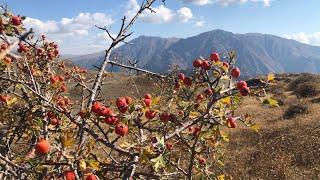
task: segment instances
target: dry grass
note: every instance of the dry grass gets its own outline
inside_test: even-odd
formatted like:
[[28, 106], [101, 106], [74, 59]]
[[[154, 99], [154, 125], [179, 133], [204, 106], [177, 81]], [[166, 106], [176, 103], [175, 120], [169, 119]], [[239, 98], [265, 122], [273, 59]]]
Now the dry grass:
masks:
[[[248, 112], [253, 116], [256, 122], [263, 126], [259, 133], [252, 132], [251, 130], [240, 128], [235, 131], [230, 131], [230, 141], [227, 147], [228, 153], [225, 161], [226, 165], [225, 169], [227, 174], [235, 179], [320, 179], [320, 103], [311, 103], [311, 99], [303, 99], [297, 98], [289, 92], [275, 93], [274, 96], [286, 99], [281, 99], [284, 103], [280, 108], [269, 108], [252, 99], [248, 99], [236, 113], [241, 114]], [[283, 119], [283, 114], [292, 104], [305, 105], [309, 107], [309, 113], [298, 115], [289, 120]], [[285, 83], [292, 82], [291, 77], [280, 79], [280, 86], [285, 88]], [[318, 76], [316, 81], [320, 80]]]
[[[262, 104], [254, 99], [245, 99], [245, 101], [237, 111], [237, 115], [249, 113], [253, 118], [262, 128], [258, 134], [249, 129], [242, 126], [236, 129], [228, 129], [230, 141], [226, 146], [225, 167], [226, 174], [233, 179], [320, 179], [320, 104], [318, 100], [320, 97], [305, 98], [301, 99], [292, 93], [293, 83], [303, 83], [308, 75], [282, 75], [276, 78], [276, 83], [269, 90], [273, 97], [281, 102], [280, 108], [271, 108]], [[154, 86], [149, 84], [148, 78], [144, 76], [132, 79], [128, 76], [120, 74], [108, 79], [102, 91], [101, 97], [108, 99], [126, 95], [138, 96], [136, 88], [142, 93], [154, 90]], [[298, 115], [289, 120], [283, 118], [284, 111], [294, 104], [302, 104], [308, 106], [308, 114], [304, 114]], [[320, 82], [320, 78], [313, 75], [315, 82]], [[75, 93], [80, 90], [74, 90]], [[132, 82], [136, 82], [135, 86]]]

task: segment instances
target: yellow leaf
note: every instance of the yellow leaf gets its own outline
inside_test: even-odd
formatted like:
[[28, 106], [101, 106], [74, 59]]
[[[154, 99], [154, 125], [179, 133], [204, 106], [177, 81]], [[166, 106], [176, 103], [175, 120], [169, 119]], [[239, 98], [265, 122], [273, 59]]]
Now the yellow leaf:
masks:
[[14, 104], [16, 101], [17, 103], [17, 99], [18, 98], [14, 97], [10, 99], [5, 103], [9, 106], [10, 106]]
[[275, 75], [273, 73], [269, 73], [267, 79], [268, 82], [273, 81], [275, 79]]
[[228, 142], [229, 142], [229, 139], [228, 134], [222, 131], [220, 131], [220, 137], [221, 137], [223, 141]]
[[224, 180], [225, 179], [225, 175], [223, 174], [216, 177], [218, 178], [216, 179], [220, 180]]
[[84, 160], [80, 160], [79, 165], [79, 166], [81, 170], [85, 170], [87, 167], [86, 166], [86, 162]]
[[122, 142], [119, 146], [120, 147], [126, 149], [133, 147], [135, 144], [131, 144], [125, 141], [126, 142]]
[[222, 98], [220, 101], [221, 103], [226, 104], [230, 104], [231, 102], [231, 98], [229, 95], [228, 97]]
[[253, 131], [258, 132], [259, 131], [261, 127], [257, 124], [255, 124], [250, 127]]
[[101, 167], [100, 168], [100, 163], [98, 161], [94, 160], [89, 160], [87, 161], [89, 166], [97, 171], [99, 171]]
[[202, 114], [201, 113], [194, 111], [192, 111], [191, 113], [190, 111], [189, 118], [193, 119], [198, 117]]
[[270, 97], [266, 99], [262, 102], [265, 104], [268, 104], [272, 107], [279, 107], [278, 101]]
[[64, 132], [60, 137], [60, 141], [63, 147], [65, 148], [73, 146], [75, 143], [74, 138], [75, 136], [73, 132], [69, 131], [68, 132]]
[[158, 97], [152, 99], [152, 104], [154, 105], [159, 104], [160, 100], [160, 99], [159, 95]]

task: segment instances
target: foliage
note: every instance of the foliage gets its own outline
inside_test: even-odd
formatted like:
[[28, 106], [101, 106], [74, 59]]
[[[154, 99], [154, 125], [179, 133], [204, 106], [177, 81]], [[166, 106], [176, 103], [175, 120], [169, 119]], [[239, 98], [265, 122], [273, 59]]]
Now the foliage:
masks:
[[[263, 98], [265, 94], [262, 86], [248, 87], [245, 81], [234, 82], [240, 75], [240, 69], [235, 67], [236, 57], [235, 52], [231, 52], [222, 57], [217, 53], [213, 52], [207, 60], [199, 56], [194, 62], [195, 72], [193, 76], [187, 76], [181, 73], [167, 77], [143, 70], [141, 71], [159, 78], [159, 90], [152, 94], [147, 94], [143, 97], [116, 97], [110, 102], [101, 97], [99, 89], [104, 79], [109, 77], [104, 75], [105, 65], [109, 62], [108, 58], [104, 60], [94, 81], [87, 77], [87, 69], [66, 66], [59, 58], [58, 44], [47, 41], [44, 35], [38, 38], [30, 35], [32, 31], [26, 31], [17, 17], [5, 9], [1, 16], [1, 28], [3, 35], [1, 44], [0, 77], [1, 90], [0, 94], [0, 119], [1, 135], [0, 164], [5, 173], [1, 175], [19, 179], [41, 179], [74, 178], [100, 179], [133, 178], [196, 178], [214, 178], [223, 179], [224, 175], [219, 172], [217, 167], [223, 165], [219, 152], [219, 148], [222, 143], [228, 141], [228, 135], [223, 131], [227, 128], [236, 128], [239, 122], [257, 132], [260, 127], [252, 121], [249, 115], [234, 117], [234, 112], [238, 107], [243, 97], [248, 95]], [[117, 37], [109, 36], [113, 41], [106, 53], [106, 58], [110, 50], [129, 36], [126, 32], [135, 19], [126, 26], [123, 18], [123, 24]], [[67, 83], [81, 88], [80, 96], [76, 101], [73, 93], [68, 92]], [[145, 1], [137, 15], [145, 9], [149, 9], [153, 1]], [[18, 43], [18, 54], [11, 53]], [[268, 81], [274, 80], [274, 76], [269, 76]]]

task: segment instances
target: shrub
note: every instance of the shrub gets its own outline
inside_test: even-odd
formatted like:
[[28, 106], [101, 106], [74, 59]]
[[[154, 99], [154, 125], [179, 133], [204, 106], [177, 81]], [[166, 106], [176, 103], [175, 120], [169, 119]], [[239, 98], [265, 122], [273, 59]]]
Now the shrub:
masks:
[[[18, 23], [20, 16], [15, 16], [6, 10], [0, 13], [2, 34], [0, 42], [0, 128], [1, 132], [0, 145], [5, 145], [0, 148], [0, 177], [4, 179], [93, 179], [154, 179], [196, 179], [217, 178], [216, 164], [221, 164], [219, 154], [217, 150], [223, 141], [229, 141], [223, 130], [229, 128], [235, 128], [241, 124], [258, 131], [259, 127], [250, 120], [247, 115], [232, 117], [239, 104], [240, 96], [265, 96], [264, 89], [256, 87], [252, 89], [244, 83], [236, 87], [234, 83], [240, 75], [240, 70], [235, 67], [236, 57], [234, 51], [220, 57], [218, 53], [214, 52], [205, 59], [199, 57], [194, 76], [187, 76], [182, 73], [172, 76], [166, 76], [138, 68], [134, 69], [157, 78], [157, 91], [138, 97], [131, 97], [126, 94], [122, 97], [113, 97], [109, 102], [101, 92], [106, 76], [105, 71], [107, 64], [111, 64], [130, 69], [125, 65], [107, 59], [113, 48], [118, 46], [122, 42], [131, 34], [129, 30], [136, 18], [146, 10], [151, 10], [151, 6], [156, 0], [143, 1], [134, 19], [128, 21], [124, 17], [118, 34], [114, 38], [107, 29], [101, 28], [109, 35], [112, 42], [105, 52], [105, 56], [94, 79], [90, 78], [86, 69], [67, 66], [59, 57], [58, 45], [53, 42], [48, 42], [44, 36], [31, 35], [33, 31], [26, 31], [22, 24]], [[123, 85], [112, 90], [118, 92], [123, 89]], [[10, 54], [14, 52], [18, 43], [17, 55]], [[232, 68], [236, 70], [231, 77]], [[79, 87], [70, 91], [72, 86]], [[14, 16], [14, 23], [10, 23]]]
[[308, 113], [308, 106], [299, 104], [295, 105], [293, 105], [289, 106], [287, 110], [284, 113], [283, 117], [286, 119], [290, 119], [295, 117], [299, 115]]

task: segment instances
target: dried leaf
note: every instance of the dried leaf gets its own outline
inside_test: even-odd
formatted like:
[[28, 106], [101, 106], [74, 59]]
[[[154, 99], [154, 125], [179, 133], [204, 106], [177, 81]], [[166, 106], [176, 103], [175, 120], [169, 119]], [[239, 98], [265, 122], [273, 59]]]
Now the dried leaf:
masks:
[[268, 82], [273, 81], [275, 79], [275, 75], [273, 73], [269, 73], [267, 79]]

